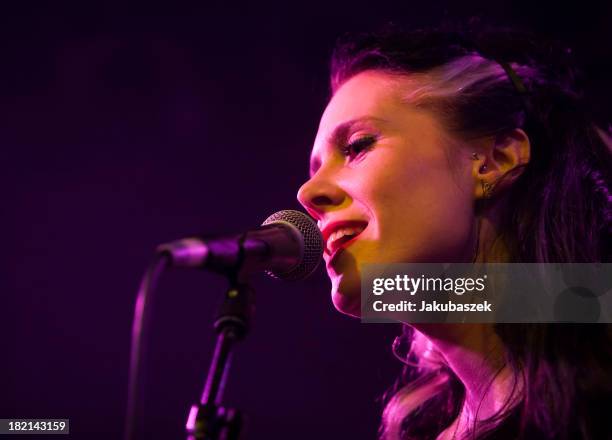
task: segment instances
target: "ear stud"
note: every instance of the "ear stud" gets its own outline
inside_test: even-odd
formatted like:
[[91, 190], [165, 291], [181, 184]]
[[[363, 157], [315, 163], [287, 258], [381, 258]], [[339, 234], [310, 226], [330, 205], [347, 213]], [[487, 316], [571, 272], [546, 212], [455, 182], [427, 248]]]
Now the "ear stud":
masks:
[[[480, 167], [479, 172], [481, 172], [481, 173], [486, 171], [487, 170], [487, 166], [488, 165], [484, 164]], [[473, 152], [471, 156], [472, 160], [478, 160], [479, 158], [478, 154], [475, 152]]]

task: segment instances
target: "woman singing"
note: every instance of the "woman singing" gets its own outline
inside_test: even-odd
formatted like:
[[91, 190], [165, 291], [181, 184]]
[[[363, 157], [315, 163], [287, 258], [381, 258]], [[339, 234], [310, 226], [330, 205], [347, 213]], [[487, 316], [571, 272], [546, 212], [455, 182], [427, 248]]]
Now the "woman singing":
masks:
[[[612, 161], [610, 136], [591, 122], [576, 91], [567, 53], [514, 32], [491, 32], [467, 38], [451, 31], [392, 32], [348, 38], [338, 44], [332, 59], [331, 98], [322, 116], [311, 155], [311, 177], [299, 190], [298, 199], [319, 224], [326, 241], [325, 261], [332, 286], [332, 301], [339, 311], [357, 317], [360, 313], [360, 266], [365, 263], [440, 262], [609, 262], [612, 224]], [[381, 439], [611, 439], [612, 375], [612, 341], [609, 325], [549, 324], [407, 324], [395, 347], [406, 346], [404, 373], [387, 398], [380, 430]]]

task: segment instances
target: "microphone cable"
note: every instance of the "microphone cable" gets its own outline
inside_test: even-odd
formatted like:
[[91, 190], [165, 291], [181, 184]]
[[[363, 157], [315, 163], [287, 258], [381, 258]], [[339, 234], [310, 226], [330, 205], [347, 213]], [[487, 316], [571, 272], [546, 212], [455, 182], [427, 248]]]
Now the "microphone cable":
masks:
[[128, 387], [124, 440], [134, 440], [136, 432], [137, 412], [142, 399], [142, 386], [140, 374], [141, 364], [146, 354], [146, 331], [149, 327], [152, 311], [151, 306], [155, 287], [163, 271], [170, 266], [171, 260], [167, 254], [161, 253], [156, 255], [154, 259], [147, 269], [141, 281], [136, 298], [132, 328], [129, 364]]

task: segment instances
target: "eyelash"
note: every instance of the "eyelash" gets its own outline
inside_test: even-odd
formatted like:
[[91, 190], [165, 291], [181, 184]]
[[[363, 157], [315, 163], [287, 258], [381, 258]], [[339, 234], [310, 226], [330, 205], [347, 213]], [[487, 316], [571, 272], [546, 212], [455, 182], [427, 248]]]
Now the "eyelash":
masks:
[[371, 149], [373, 145], [377, 140], [376, 136], [364, 136], [360, 138], [343, 146], [341, 149], [342, 154], [352, 160], [356, 159], [358, 157], [363, 153]]

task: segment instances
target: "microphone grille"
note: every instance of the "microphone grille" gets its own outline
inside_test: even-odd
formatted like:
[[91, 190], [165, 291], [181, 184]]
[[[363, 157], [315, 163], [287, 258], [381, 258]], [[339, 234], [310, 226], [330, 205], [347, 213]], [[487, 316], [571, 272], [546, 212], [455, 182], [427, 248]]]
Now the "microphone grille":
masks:
[[301, 262], [290, 271], [281, 273], [270, 271], [265, 272], [269, 275], [275, 278], [292, 281], [304, 279], [314, 272], [322, 258], [323, 248], [323, 240], [321, 232], [314, 221], [307, 215], [299, 211], [293, 210], [283, 210], [275, 213], [268, 217], [261, 225], [267, 225], [281, 221], [289, 223], [297, 229], [302, 234], [304, 247]]

